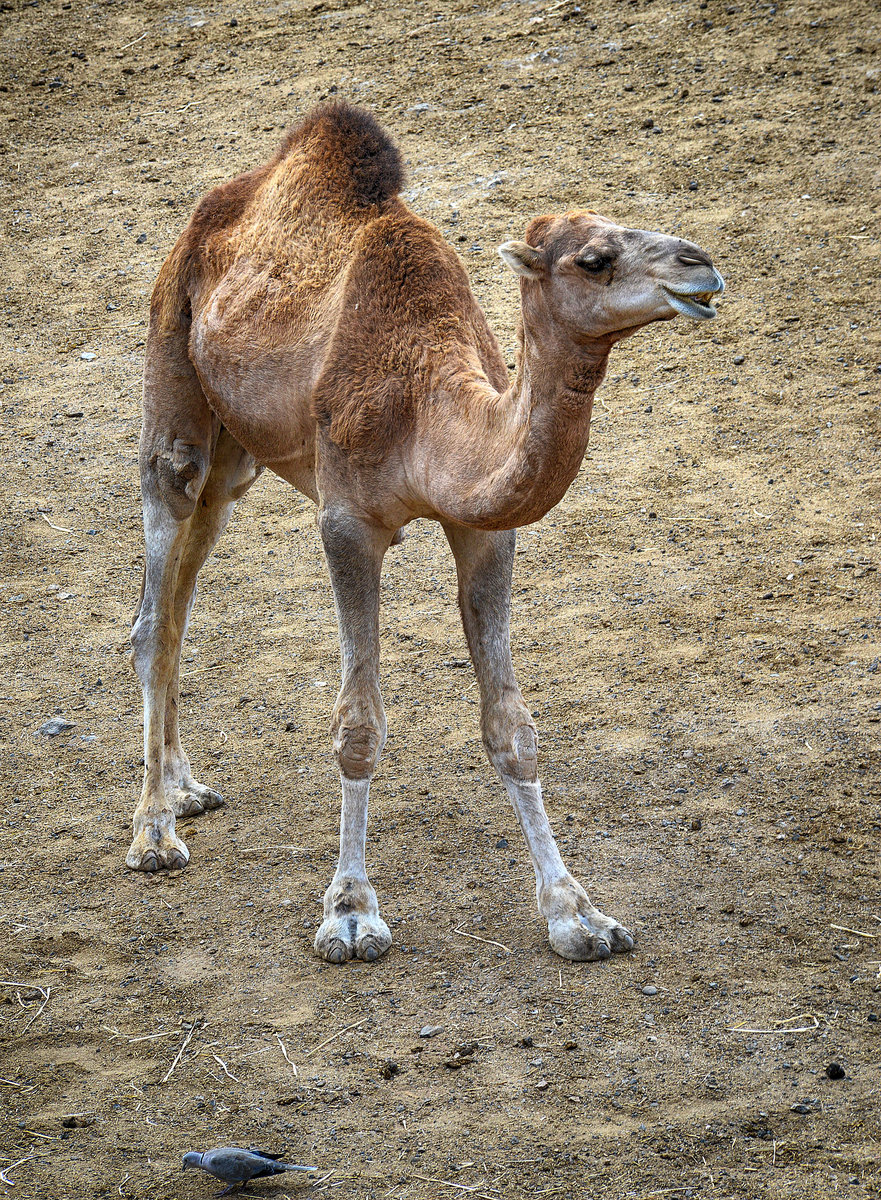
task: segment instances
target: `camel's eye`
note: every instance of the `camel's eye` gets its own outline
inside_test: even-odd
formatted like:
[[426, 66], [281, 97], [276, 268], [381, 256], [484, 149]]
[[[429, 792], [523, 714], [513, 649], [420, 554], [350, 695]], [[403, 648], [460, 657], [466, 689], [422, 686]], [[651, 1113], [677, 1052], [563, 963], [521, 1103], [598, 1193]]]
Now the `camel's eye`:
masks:
[[594, 274], [600, 273], [611, 266], [613, 262], [613, 257], [589, 251], [584, 251], [574, 261], [577, 266], [589, 273]]

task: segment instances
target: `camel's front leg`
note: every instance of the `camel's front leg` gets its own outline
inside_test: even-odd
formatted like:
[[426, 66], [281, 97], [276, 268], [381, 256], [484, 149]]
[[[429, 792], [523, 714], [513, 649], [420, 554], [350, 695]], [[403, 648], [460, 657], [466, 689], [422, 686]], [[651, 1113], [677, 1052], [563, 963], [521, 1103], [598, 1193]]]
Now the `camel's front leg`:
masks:
[[393, 534], [336, 508], [324, 507], [319, 515], [319, 525], [335, 597], [341, 647], [342, 683], [333, 714], [334, 751], [340, 773], [342, 792], [339, 862], [324, 899], [324, 919], [315, 937], [315, 951], [328, 962], [341, 963], [355, 957], [373, 962], [391, 946], [391, 933], [380, 916], [375, 892], [368, 880], [365, 865], [365, 849], [369, 788], [386, 738], [386, 721], [379, 688], [379, 594], [382, 559]]
[[456, 559], [459, 581], [459, 605], [481, 692], [481, 728], [487, 754], [500, 776], [511, 799], [529, 849], [535, 871], [538, 908], [548, 925], [550, 945], [559, 955], [572, 960], [595, 960], [633, 948], [632, 935], [618, 922], [599, 911], [589, 899], [583, 887], [568, 872], [557, 848], [544, 807], [537, 772], [537, 742], [533, 721], [523, 701], [514, 674], [509, 641], [510, 596], [515, 537], [514, 532], [483, 533], [452, 526], [445, 529]]

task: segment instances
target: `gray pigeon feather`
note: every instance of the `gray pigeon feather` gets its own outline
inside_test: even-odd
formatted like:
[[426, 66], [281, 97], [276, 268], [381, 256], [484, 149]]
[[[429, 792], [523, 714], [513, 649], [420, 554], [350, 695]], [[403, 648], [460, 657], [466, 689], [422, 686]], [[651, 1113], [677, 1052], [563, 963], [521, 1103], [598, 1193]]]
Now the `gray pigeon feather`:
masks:
[[230, 1185], [217, 1195], [222, 1196], [253, 1179], [277, 1175], [290, 1171], [307, 1172], [317, 1170], [315, 1167], [281, 1162], [281, 1156], [252, 1148], [222, 1147], [203, 1152], [189, 1151], [183, 1158], [183, 1168], [192, 1167], [201, 1169]]

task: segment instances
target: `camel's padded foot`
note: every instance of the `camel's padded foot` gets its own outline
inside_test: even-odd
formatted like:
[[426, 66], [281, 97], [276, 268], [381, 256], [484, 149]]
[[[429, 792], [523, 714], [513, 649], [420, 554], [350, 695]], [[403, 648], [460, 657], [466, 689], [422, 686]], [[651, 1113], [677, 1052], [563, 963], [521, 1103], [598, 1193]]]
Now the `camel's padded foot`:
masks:
[[178, 784], [171, 785], [167, 790], [167, 796], [176, 817], [192, 817], [223, 806], [225, 801], [222, 795], [208, 787], [199, 783], [191, 777], [187, 777]]
[[341, 964], [352, 959], [374, 962], [391, 947], [392, 939], [390, 931], [380, 916], [374, 888], [366, 881], [343, 878], [332, 883], [325, 896], [324, 903], [325, 918], [316, 934], [314, 945], [317, 954], [330, 963]]
[[153, 873], [160, 870], [180, 870], [186, 866], [190, 857], [188, 848], [172, 831], [146, 828], [135, 835], [126, 857], [126, 864], [130, 869]]
[[631, 933], [616, 920], [605, 915], [593, 906], [582, 887], [571, 876], [545, 889], [539, 897], [539, 908], [547, 921], [550, 944], [555, 953], [571, 961], [596, 961], [606, 959], [614, 953], [623, 953], [633, 949], [634, 939]]

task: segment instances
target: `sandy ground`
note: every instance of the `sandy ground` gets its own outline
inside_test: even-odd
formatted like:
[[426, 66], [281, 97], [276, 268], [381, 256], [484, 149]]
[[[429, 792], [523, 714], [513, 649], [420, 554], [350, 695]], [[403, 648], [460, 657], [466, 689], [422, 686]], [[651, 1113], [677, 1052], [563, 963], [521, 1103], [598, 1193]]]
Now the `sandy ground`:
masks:
[[[212, 7], [16, 0], [2, 4], [3, 429], [0, 905], [0, 1197], [199, 1197], [216, 1190], [205, 1176], [179, 1173], [184, 1150], [228, 1143], [264, 1146], [317, 1166], [315, 1176], [259, 1184], [261, 1195], [437, 1200], [454, 1197], [877, 1197], [881, 1026], [879, 502], [878, 168], [879, 15], [872, 5], [653, 0], [458, 4], [215, 3]], [[254, 488], [207, 568], [185, 653], [184, 736], [200, 777], [226, 794], [227, 808], [184, 826], [193, 861], [179, 876], [133, 875], [122, 865], [140, 776], [140, 699], [125, 647], [142, 561], [136, 458], [145, 316], [152, 280], [196, 200], [209, 186], [267, 158], [286, 125], [328, 94], [370, 105], [399, 140], [409, 165], [408, 199], [457, 245], [504, 348], [513, 346], [517, 288], [494, 251], [537, 213], [593, 205], [625, 224], [680, 233], [709, 248], [730, 284], [716, 323], [656, 327], [616, 351], [582, 472], [561, 506], [519, 538], [513, 636], [520, 680], [539, 724], [547, 805], [565, 856], [598, 903], [637, 933], [639, 949], [604, 965], [569, 965], [548, 950], [517, 825], [481, 751], [474, 684], [455, 608], [452, 565], [438, 528], [419, 523], [388, 559], [383, 613], [384, 685], [391, 735], [374, 791], [368, 862], [396, 943], [382, 963], [334, 968], [315, 959], [310, 946], [335, 859], [338, 798], [327, 727], [338, 667], [333, 610], [310, 505], [273, 477]], [[38, 732], [55, 715], [72, 726], [52, 738]]]

